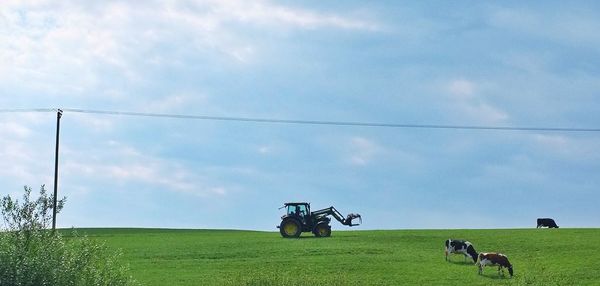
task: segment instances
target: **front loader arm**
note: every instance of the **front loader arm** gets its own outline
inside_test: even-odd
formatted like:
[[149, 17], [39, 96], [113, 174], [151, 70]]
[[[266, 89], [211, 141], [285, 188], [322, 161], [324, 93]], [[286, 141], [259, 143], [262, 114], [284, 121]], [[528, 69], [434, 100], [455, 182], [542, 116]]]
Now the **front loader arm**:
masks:
[[[331, 207], [315, 211], [312, 212], [312, 215], [317, 217], [322, 216], [326, 216], [330, 215], [333, 217], [342, 224], [344, 225], [351, 226], [356, 226], [362, 223], [362, 218], [360, 214], [356, 214], [352, 213], [348, 214], [345, 219], [343, 216], [335, 207], [331, 206]], [[352, 224], [352, 220], [356, 218], [359, 218], [360, 223], [356, 224]]]

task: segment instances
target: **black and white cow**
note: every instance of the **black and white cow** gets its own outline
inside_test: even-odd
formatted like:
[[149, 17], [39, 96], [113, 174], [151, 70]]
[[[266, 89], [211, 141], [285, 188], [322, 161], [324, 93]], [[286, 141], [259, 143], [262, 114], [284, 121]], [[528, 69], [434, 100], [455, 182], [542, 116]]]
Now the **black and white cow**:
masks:
[[509, 273], [512, 279], [513, 273], [513, 267], [509, 261], [506, 255], [499, 253], [480, 253], [476, 264], [478, 267], [478, 273], [481, 275], [485, 266], [498, 266], [498, 275], [500, 275], [500, 271], [502, 271], [502, 275], [504, 275], [504, 268], [507, 268]]
[[537, 221], [537, 228], [543, 227], [554, 228], [559, 228], [553, 219], [549, 218], [538, 218]]
[[448, 254], [457, 253], [463, 254], [466, 260], [467, 256], [470, 256], [473, 260], [474, 264], [477, 260], [477, 253], [472, 245], [469, 241], [449, 239], [445, 241], [445, 251], [446, 261], [448, 261]]

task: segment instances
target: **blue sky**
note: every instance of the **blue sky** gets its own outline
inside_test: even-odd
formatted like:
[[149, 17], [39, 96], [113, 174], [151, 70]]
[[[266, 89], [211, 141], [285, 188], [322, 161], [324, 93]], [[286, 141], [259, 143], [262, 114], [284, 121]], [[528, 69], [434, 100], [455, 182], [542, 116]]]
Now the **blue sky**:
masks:
[[[157, 113], [311, 120], [460, 125], [567, 127], [599, 128], [600, 116], [600, 5], [593, 1], [495, 2], [467, 1], [265, 1], [217, 0], [203, 1], [3, 1], [0, 10], [0, 109], [31, 108], [73, 108]], [[600, 134], [591, 132], [480, 131], [267, 124], [86, 114], [66, 111], [61, 122], [60, 193], [69, 199], [58, 219], [59, 227], [126, 227], [223, 228], [274, 230], [282, 211], [276, 209], [286, 201], [310, 201], [315, 208], [335, 206], [344, 213], [357, 212], [364, 216], [362, 229], [534, 227], [536, 217], [554, 217], [562, 227], [599, 227]], [[53, 187], [55, 113], [0, 113], [0, 194], [20, 195], [23, 185]]]

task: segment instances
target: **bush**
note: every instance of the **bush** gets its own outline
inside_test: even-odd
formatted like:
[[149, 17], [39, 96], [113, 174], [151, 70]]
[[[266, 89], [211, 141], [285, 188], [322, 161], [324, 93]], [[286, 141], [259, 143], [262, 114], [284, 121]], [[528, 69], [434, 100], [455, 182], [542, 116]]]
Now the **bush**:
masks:
[[[31, 188], [26, 186], [22, 203], [7, 196], [1, 200], [1, 210], [5, 226], [0, 233], [0, 285], [36, 286], [41, 285], [134, 285], [138, 284], [126, 273], [128, 269], [119, 262], [119, 254], [112, 252], [104, 245], [78, 234], [74, 231], [67, 237], [48, 229], [51, 218], [53, 206], [53, 196], [48, 196], [43, 185], [40, 190], [40, 196], [35, 200], [30, 200]], [[57, 201], [57, 213], [61, 210], [65, 202], [64, 198]]]

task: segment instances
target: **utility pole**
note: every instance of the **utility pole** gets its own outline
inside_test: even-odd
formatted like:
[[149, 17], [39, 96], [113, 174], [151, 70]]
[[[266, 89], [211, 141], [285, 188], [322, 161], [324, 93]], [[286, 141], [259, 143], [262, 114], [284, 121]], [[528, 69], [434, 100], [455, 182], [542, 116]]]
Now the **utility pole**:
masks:
[[57, 200], [58, 180], [58, 169], [59, 147], [59, 141], [60, 125], [60, 121], [62, 114], [63, 111], [61, 109], [57, 109], [57, 121], [56, 134], [55, 157], [55, 164], [54, 183], [53, 206], [52, 230], [55, 231], [56, 227]]

